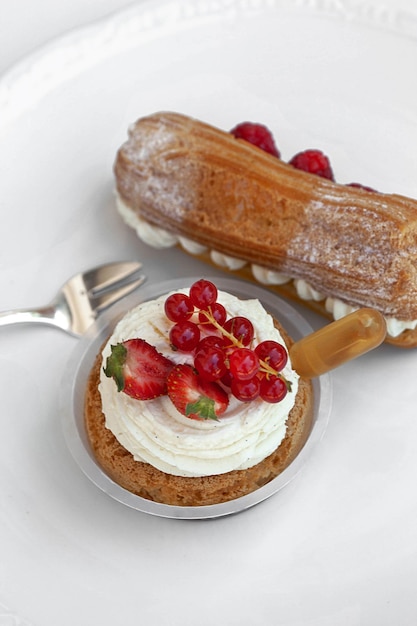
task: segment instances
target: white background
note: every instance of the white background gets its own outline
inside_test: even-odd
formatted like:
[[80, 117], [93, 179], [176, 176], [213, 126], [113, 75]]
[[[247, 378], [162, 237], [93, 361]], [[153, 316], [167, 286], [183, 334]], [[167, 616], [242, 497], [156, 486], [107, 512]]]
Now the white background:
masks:
[[[264, 626], [414, 626], [417, 622], [417, 533], [416, 529], [417, 429], [415, 425], [417, 354], [399, 352], [387, 347], [334, 373], [334, 411], [320, 449], [302, 475], [276, 497], [237, 516], [209, 522], [188, 522], [150, 517], [124, 507], [107, 498], [83, 477], [64, 448], [58, 427], [51, 427], [58, 405], [57, 382], [75, 341], [51, 329], [1, 329], [0, 372], [4, 437], [0, 438], [0, 626], [27, 624], [38, 626], [112, 624]], [[20, 190], [19, 145], [10, 147], [17, 158], [0, 172], [2, 224], [10, 228], [1, 259], [1, 309], [32, 303], [35, 298], [45, 299], [76, 264], [71, 255], [79, 250], [75, 223], [81, 214], [79, 205], [72, 221], [59, 214], [71, 189], [60, 177], [60, 194], [48, 180], [29, 180], [30, 186], [39, 192], [34, 207], [17, 202], [30, 197]], [[74, 0], [65, 3], [48, 0], [2, 0], [0, 7], [0, 74], [57, 37], [106, 17], [132, 3], [110, 0]], [[417, 196], [415, 177], [416, 143], [408, 146], [404, 121], [388, 119], [392, 127], [402, 133], [400, 146], [390, 137], [390, 154], [380, 159], [387, 138], [370, 117], [352, 128], [357, 147], [364, 137], [364, 148], [371, 153], [366, 130], [368, 121], [372, 138], [379, 139], [378, 158], [366, 172], [380, 183]], [[95, 256], [90, 248], [81, 261], [102, 261], [135, 251], [135, 237], [108, 214], [98, 228], [102, 237]], [[63, 204], [54, 207], [59, 233], [55, 232], [55, 221], [44, 225], [38, 241], [22, 234], [20, 212], [36, 231], [36, 210], [42, 215], [42, 202], [49, 187]], [[387, 51], [387, 70], [391, 76], [407, 71], [409, 79], [399, 81], [415, 94], [416, 73], [405, 59], [395, 57], [390, 67]], [[417, 16], [417, 0], [374, 1], [379, 13], [409, 9]], [[118, 124], [110, 117], [111, 145], [116, 144], [136, 103], [133, 98]], [[88, 213], [80, 237], [86, 247], [93, 228], [94, 213]], [[381, 92], [379, 102], [384, 117], [384, 103], [398, 104], [395, 95]], [[317, 6], [337, 4], [353, 11], [361, 2], [347, 1], [338, 3], [322, 0]], [[155, 278], [165, 278], [163, 266], [151, 269]], [[107, 226], [124, 239], [112, 243]], [[53, 252], [62, 254], [63, 267], [55, 265]], [[335, 153], [344, 163], [345, 154], [335, 141]], [[171, 273], [182, 274], [181, 255]], [[408, 161], [395, 170], [405, 148]], [[408, 125], [416, 121], [404, 103]], [[359, 109], [364, 93], [351, 98]], [[378, 42], [382, 57], [386, 49], [383, 39], [387, 32]], [[313, 102], [310, 119], [320, 119]], [[329, 112], [329, 123], [335, 124], [336, 111]], [[313, 327], [323, 322], [308, 314]], [[24, 147], [24, 128], [16, 135]], [[107, 166], [113, 158], [113, 152], [102, 159]], [[92, 169], [94, 180], [107, 179]], [[54, 366], [48, 371], [48, 355]], [[40, 129], [32, 133], [39, 141]], [[39, 247], [46, 242], [51, 250]]]
[[[73, 0], [69, 2], [55, 2], [51, 0], [3, 0], [0, 4], [0, 73], [4, 72], [10, 66], [49, 41], [64, 34], [73, 29], [88, 25], [115, 12], [130, 6], [135, 3], [121, 0], [90, 0], [86, 2], [82, 0]], [[381, 2], [376, 0], [367, 3], [379, 7], [395, 8], [395, 10], [416, 8], [416, 0], [385, 0]], [[361, 5], [360, 0], [345, 2], [349, 6]]]

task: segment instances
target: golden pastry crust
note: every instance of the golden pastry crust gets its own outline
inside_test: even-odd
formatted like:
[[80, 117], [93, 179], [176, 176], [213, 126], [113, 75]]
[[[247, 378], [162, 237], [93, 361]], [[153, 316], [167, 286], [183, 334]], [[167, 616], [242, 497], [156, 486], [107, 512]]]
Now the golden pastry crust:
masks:
[[[279, 475], [297, 455], [304, 445], [311, 431], [313, 414], [313, 390], [311, 382], [300, 379], [295, 404], [288, 417], [286, 436], [278, 448], [268, 457], [253, 467], [246, 470], [236, 470], [224, 474], [200, 477], [182, 477], [170, 475], [159, 470], [147, 463], [135, 461], [132, 454], [123, 447], [105, 425], [100, 393], [98, 389], [102, 360], [101, 352], [97, 357], [88, 379], [85, 396], [84, 411], [86, 432], [93, 452], [100, 466], [114, 481], [129, 491], [144, 498], [165, 504], [181, 506], [197, 506], [221, 503], [243, 496], [257, 489]], [[285, 333], [280, 329], [285, 338]]]
[[[417, 201], [397, 195], [372, 193], [338, 184], [298, 170], [244, 141], [236, 139], [230, 134], [188, 117], [173, 113], [159, 113], [139, 120], [129, 129], [129, 140], [119, 149], [115, 163], [116, 189], [124, 203], [142, 218], [172, 233], [189, 238], [209, 248], [306, 281], [324, 295], [340, 299], [350, 305], [375, 307], [385, 315], [402, 320], [417, 320]], [[417, 345], [417, 332], [405, 331], [404, 337], [393, 339], [392, 344]]]

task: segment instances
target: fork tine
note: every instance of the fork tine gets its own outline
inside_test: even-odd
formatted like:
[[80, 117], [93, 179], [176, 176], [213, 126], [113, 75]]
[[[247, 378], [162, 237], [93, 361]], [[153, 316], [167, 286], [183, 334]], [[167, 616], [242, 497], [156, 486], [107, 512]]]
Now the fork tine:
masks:
[[108, 263], [83, 273], [83, 278], [86, 288], [93, 297], [101, 292], [116, 286], [120, 283], [129, 281], [134, 279], [137, 272], [142, 267], [142, 263], [134, 261], [120, 262]]
[[105, 292], [105, 293], [95, 295], [92, 300], [92, 304], [94, 305], [94, 309], [99, 313], [129, 294], [145, 282], [147, 277], [144, 275], [140, 275], [136, 280], [126, 285], [126, 284], [115, 290]]

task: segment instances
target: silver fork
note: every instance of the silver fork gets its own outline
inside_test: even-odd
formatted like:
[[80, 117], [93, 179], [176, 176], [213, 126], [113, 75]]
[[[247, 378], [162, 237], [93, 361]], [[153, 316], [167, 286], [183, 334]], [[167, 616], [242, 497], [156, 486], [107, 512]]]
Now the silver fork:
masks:
[[55, 326], [75, 336], [81, 336], [95, 320], [101, 312], [143, 284], [146, 279], [144, 275], [138, 273], [143, 264], [137, 262], [117, 262], [105, 264], [75, 275], [64, 284], [55, 297], [47, 306], [35, 308], [15, 310], [0, 312], [0, 326], [22, 323], [41, 323]]

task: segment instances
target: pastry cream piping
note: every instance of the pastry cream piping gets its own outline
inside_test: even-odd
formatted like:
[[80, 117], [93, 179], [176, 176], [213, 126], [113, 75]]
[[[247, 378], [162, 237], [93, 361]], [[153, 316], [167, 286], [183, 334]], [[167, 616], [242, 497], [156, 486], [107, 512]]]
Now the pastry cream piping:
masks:
[[[325, 307], [335, 320], [347, 315], [358, 308], [350, 305], [336, 298], [328, 297], [316, 290], [303, 279], [294, 279], [290, 276], [253, 264], [251, 270], [256, 280], [264, 285], [280, 285], [293, 280], [298, 296], [302, 299], [320, 301], [325, 299]], [[117, 207], [124, 221], [135, 230], [139, 238], [151, 246], [160, 248], [171, 247], [179, 243], [183, 245], [184, 238], [171, 234], [166, 231], [143, 220], [123, 202], [117, 194]], [[396, 337], [406, 330], [414, 330], [417, 326], [417, 320], [400, 320], [396, 318], [385, 316], [387, 327], [387, 334], [392, 337]], [[246, 263], [242, 261], [215, 251], [210, 251], [211, 260], [218, 265], [233, 270], [241, 269]], [[195, 249], [189, 239], [183, 248], [192, 254], [199, 254], [205, 252], [207, 248], [197, 243]]]
[[213, 263], [219, 266], [227, 268], [231, 270], [238, 270], [247, 265], [246, 261], [229, 256], [215, 250], [210, 250], [210, 257]]
[[[287, 417], [294, 403], [298, 387], [298, 376], [288, 361], [283, 373], [292, 384], [292, 389], [279, 404], [269, 404], [259, 399], [245, 404], [231, 396], [229, 407], [218, 421], [192, 420], [179, 413], [166, 395], [148, 402], [136, 400], [117, 390], [113, 379], [107, 378], [101, 367], [100, 393], [107, 426], [123, 446], [132, 453], [136, 460], [145, 461], [164, 472], [181, 476], [199, 476], [219, 474], [238, 469], [245, 469], [258, 463], [268, 456], [278, 447], [285, 435]], [[192, 362], [192, 355], [171, 350], [168, 335], [171, 324], [164, 314], [165, 295], [153, 301], [142, 303], [127, 314], [118, 324], [103, 351], [103, 366], [110, 352], [110, 345], [138, 336], [142, 337], [175, 362]], [[227, 293], [219, 292], [219, 301], [225, 306], [229, 316], [244, 315], [251, 319], [254, 325], [256, 342], [271, 339], [284, 343], [271, 317], [257, 300], [242, 301]]]
[[252, 263], [251, 270], [253, 275], [257, 281], [263, 284], [281, 285], [287, 283], [291, 281], [291, 277], [285, 274], [271, 270], [261, 266]]
[[205, 253], [207, 251], [207, 247], [203, 245], [193, 241], [187, 238], [180, 236], [178, 240], [183, 249], [192, 254], [197, 255]]

